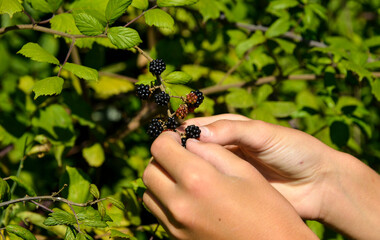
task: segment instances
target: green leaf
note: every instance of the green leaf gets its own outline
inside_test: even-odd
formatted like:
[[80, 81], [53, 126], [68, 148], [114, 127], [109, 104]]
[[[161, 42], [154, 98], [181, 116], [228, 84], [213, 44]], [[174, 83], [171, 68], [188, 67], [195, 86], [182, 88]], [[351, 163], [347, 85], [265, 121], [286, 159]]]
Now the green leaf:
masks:
[[40, 11], [44, 13], [52, 13], [54, 12], [62, 5], [63, 1], [64, 0], [27, 0], [32, 6], [32, 8], [38, 11]]
[[85, 35], [91, 36], [95, 36], [99, 35], [103, 33], [105, 28], [104, 27], [98, 19], [91, 15], [85, 12], [81, 12], [74, 15], [75, 23], [81, 33]]
[[380, 46], [380, 36], [374, 36], [370, 38], [364, 40], [363, 44], [368, 48]]
[[326, 9], [321, 5], [317, 3], [311, 3], [307, 5], [312, 9], [312, 11], [316, 14], [321, 18], [325, 20], [327, 20]]
[[325, 231], [324, 226], [324, 225], [316, 221], [307, 220], [306, 223], [309, 228], [317, 235], [319, 239], [323, 239], [324, 231]]
[[165, 77], [164, 80], [166, 83], [175, 84], [186, 84], [192, 80], [192, 77], [188, 74], [184, 72], [180, 71], [176, 71], [172, 72]]
[[138, 239], [134, 237], [127, 234], [126, 234], [114, 229], [111, 229], [110, 232], [111, 233], [110, 236], [112, 238], [122, 238], [134, 240], [136, 239], [136, 240]]
[[252, 107], [254, 104], [254, 100], [252, 94], [248, 93], [246, 89], [237, 88], [233, 88], [229, 90], [231, 92], [226, 95], [226, 99], [225, 100], [227, 104], [233, 107], [238, 108], [245, 108]]
[[380, 101], [380, 79], [378, 78], [374, 80], [371, 85], [372, 90], [372, 94], [375, 96], [378, 101]]
[[36, 237], [28, 230], [23, 227], [16, 225], [10, 224], [5, 227], [5, 228], [7, 232], [15, 235], [20, 238], [24, 240], [36, 240]]
[[[90, 180], [88, 176], [82, 171], [78, 169], [68, 166], [67, 165], [66, 170], [67, 175], [62, 179], [61, 185], [65, 184], [64, 183], [68, 184], [68, 194], [67, 199], [74, 202], [79, 203], [83, 203], [89, 200], [90, 196], [89, 188], [90, 186]], [[74, 210], [78, 209], [82, 209], [79, 207], [73, 206]]]
[[285, 33], [289, 30], [290, 26], [290, 21], [288, 17], [281, 17], [272, 24], [268, 29], [265, 34], [266, 37], [271, 38], [279, 36]]
[[0, 202], [2, 202], [7, 201], [11, 199], [11, 195], [10, 188], [7, 182], [0, 177]]
[[83, 156], [86, 160], [88, 164], [92, 167], [100, 167], [103, 163], [105, 160], [105, 155], [102, 147], [101, 144], [97, 143], [89, 147], [83, 149]]
[[179, 6], [183, 6], [190, 5], [194, 4], [198, 2], [198, 0], [157, 0], [157, 5], [160, 7], [164, 7]]
[[66, 232], [65, 235], [64, 240], [75, 240], [77, 232], [75, 231], [74, 227], [70, 226], [67, 226]]
[[350, 70], [356, 73], [359, 77], [359, 81], [360, 81], [364, 78], [372, 79], [372, 75], [371, 72], [370, 72], [361, 66], [356, 63], [352, 61], [347, 61], [345, 60], [341, 62], [341, 64], [345, 69]]
[[61, 239], [62, 238], [65, 236], [66, 227], [64, 226], [47, 226], [42, 223], [46, 220], [46, 217], [45, 217], [39, 213], [32, 212], [28, 211], [23, 211], [18, 213], [17, 212], [17, 217], [21, 219], [21, 220], [25, 222], [28, 221], [29, 223], [44, 229], [47, 230], [52, 233], [56, 236]]
[[131, 5], [136, 8], [143, 10], [147, 9], [149, 5], [149, 1], [147, 0], [133, 0]]
[[77, 234], [75, 240], [87, 240], [86, 237], [87, 236], [83, 233], [81, 232]]
[[109, 24], [113, 24], [116, 20], [124, 14], [129, 6], [131, 5], [132, 1], [133, 0], [109, 0], [105, 13], [105, 15], [106, 19]]
[[290, 8], [297, 6], [299, 4], [298, 1], [294, 0], [277, 0], [275, 1], [271, 1], [268, 7], [269, 8], [274, 10], [278, 10]]
[[142, 42], [138, 33], [136, 30], [130, 28], [118, 27], [113, 27], [108, 30], [108, 31], [107, 35], [111, 42], [113, 44], [119, 48], [120, 49], [128, 49], [138, 45]]
[[273, 92], [273, 88], [272, 86], [268, 84], [263, 84], [265, 85], [260, 86], [256, 92], [256, 104], [258, 105], [266, 100]]
[[[192, 89], [184, 85], [178, 84], [166, 84], [168, 94], [174, 96], [184, 96], [189, 93], [190, 93]], [[179, 106], [179, 105], [183, 103], [184, 102], [180, 99], [176, 98], [170, 98], [170, 100], [171, 108], [175, 111]]]
[[26, 57], [30, 58], [35, 61], [41, 62], [45, 62], [54, 64], [58, 65], [60, 64], [59, 60], [52, 55], [36, 43], [34, 43], [30, 42], [26, 44], [16, 53], [24, 55]]
[[113, 205], [121, 210], [124, 210], [125, 208], [124, 204], [120, 201], [112, 197], [107, 197], [107, 201], [108, 199]]
[[74, 225], [77, 223], [74, 215], [65, 211], [58, 209], [53, 209], [54, 212], [49, 214], [49, 216], [44, 222], [45, 225], [47, 226], [66, 225]]
[[66, 64], [62, 68], [69, 71], [78, 77], [90, 81], [98, 81], [98, 71], [94, 69], [84, 66], [72, 63], [64, 63]]
[[15, 176], [10, 176], [9, 178], [13, 180], [15, 182], [21, 187], [25, 189], [28, 195], [33, 197], [37, 195], [36, 194], [32, 187], [30, 186], [21, 179]]
[[174, 21], [172, 17], [166, 12], [160, 9], [152, 9], [147, 11], [146, 11], [144, 17], [145, 15], [145, 20], [146, 24], [150, 26], [154, 25], [154, 26], [162, 28], [166, 28], [173, 29], [174, 25]]
[[281, 118], [288, 117], [297, 110], [296, 106], [293, 102], [277, 101], [266, 101], [268, 102], [264, 102], [261, 106], [267, 109], [274, 117]]
[[53, 95], [60, 94], [63, 88], [63, 85], [64, 81], [62, 78], [58, 77], [50, 77], [36, 82], [33, 87], [33, 91], [35, 94], [34, 99], [36, 99], [40, 96]]
[[285, 53], [289, 54], [293, 54], [295, 47], [296, 49], [296, 44], [292, 42], [279, 38], [274, 38], [273, 40], [279, 44], [279, 47], [285, 51]]
[[104, 99], [109, 98], [109, 97], [134, 90], [134, 84], [129, 81], [115, 77], [103, 76], [101, 76], [98, 82], [90, 82], [90, 87], [94, 89], [97, 97]]
[[205, 22], [210, 19], [215, 19], [219, 18], [220, 14], [220, 9], [216, 6], [218, 6], [216, 0], [199, 0], [198, 4], [197, 2], [197, 7], [199, 11], [203, 17], [203, 21]]
[[350, 137], [349, 127], [345, 122], [336, 120], [338, 121], [336, 121], [332, 122], [330, 126], [330, 138], [333, 143], [339, 147], [342, 147], [346, 145]]
[[102, 219], [104, 218], [106, 214], [106, 210], [105, 206], [103, 202], [99, 202], [97, 203], [98, 211]]
[[91, 184], [90, 187], [90, 189], [89, 190], [92, 195], [97, 199], [101, 198], [100, 197], [100, 193], [96, 185], [95, 184]]
[[0, 0], [0, 14], [10, 14], [8, 15], [12, 18], [14, 13], [20, 12], [23, 11], [24, 8], [23, 7], [18, 0]]
[[265, 42], [266, 40], [266, 39], [261, 31], [257, 31], [248, 39], [243, 41], [237, 45], [236, 49], [236, 53], [240, 59], [241, 58], [242, 58], [246, 52], [247, 51], [253, 47]]

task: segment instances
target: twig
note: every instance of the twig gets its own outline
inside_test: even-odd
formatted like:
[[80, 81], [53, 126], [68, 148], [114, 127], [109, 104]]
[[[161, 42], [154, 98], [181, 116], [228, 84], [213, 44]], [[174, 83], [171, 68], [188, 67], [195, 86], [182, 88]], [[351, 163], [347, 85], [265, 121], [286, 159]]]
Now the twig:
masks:
[[28, 196], [21, 198], [16, 199], [3, 202], [0, 203], [0, 208], [8, 205], [20, 202], [23, 202], [35, 200], [46, 200], [63, 202], [67, 204], [71, 204], [72, 206], [76, 206], [83, 207], [90, 206], [102, 201], [106, 200], [107, 198], [98, 199], [93, 201], [91, 201], [84, 203], [77, 203], [73, 202], [61, 197], [55, 197], [48, 195], [46, 196], [38, 196], [32, 197]]
[[73, 39], [68, 52], [64, 61], [60, 67], [59, 71], [57, 75], [59, 78], [61, 71], [68, 60], [69, 56], [70, 56], [72, 51], [75, 44], [76, 39], [74, 37]]
[[12, 144], [9, 145], [5, 147], [5, 148], [0, 151], [0, 159], [4, 157], [6, 155], [12, 150], [14, 149], [14, 145]]
[[0, 235], [1, 235], [3, 240], [7, 240], [6, 239], [2, 232], [4, 229], [3, 227], [1, 230], [0, 228]]
[[151, 236], [149, 240], [153, 240], [156, 233], [160, 225], [161, 224], [157, 224], [157, 225], [154, 231], [153, 230], [153, 235]]
[[17, 25], [1, 28], [0, 29], [0, 35], [5, 33], [9, 31], [16, 30], [33, 30], [61, 36], [73, 39], [84, 38], [106, 38], [108, 37], [104, 34], [101, 34], [96, 36], [78, 35], [70, 34], [63, 32], [57, 31], [49, 28], [31, 24], [20, 24], [22, 25]]
[[[323, 48], [327, 47], [327, 45], [321, 42], [316, 41], [312, 40], [306, 40], [301, 36], [291, 32], [287, 32], [283, 34], [282, 35], [282, 36], [296, 41], [302, 42], [306, 42], [310, 45], [309, 46], [315, 47], [319, 47]], [[242, 28], [244, 28], [250, 31], [257, 31], [259, 30], [265, 32], [268, 30], [268, 27], [263, 26], [259, 25], [250, 24], [242, 23], [236, 23], [236, 26]]]
[[80, 234], [81, 232], [80, 225], [78, 217], [74, 209], [70, 203], [67, 203], [71, 210], [72, 211], [77, 223], [78, 227], [77, 229]]
[[140, 55], [141, 54], [151, 62], [152, 61], [154, 60], [145, 52], [137, 46], [134, 46], [135, 49], [139, 51]]
[[123, 26], [126, 27], [127, 27], [131, 24], [136, 21], [140, 18], [148, 11], [152, 9], [154, 9], [158, 7], [156, 4], [155, 6], [154, 6], [151, 8], [142, 12], [140, 15], [130, 21]]
[[31, 202], [39, 207], [40, 207], [49, 212], [53, 213], [55, 211], [53, 211], [49, 208], [45, 206], [44, 205], [37, 202], [33, 200], [31, 200]]
[[26, 16], [27, 14], [27, 16], [31, 21], [34, 26], [36, 23], [34, 19], [27, 11], [23, 10], [23, 12]]

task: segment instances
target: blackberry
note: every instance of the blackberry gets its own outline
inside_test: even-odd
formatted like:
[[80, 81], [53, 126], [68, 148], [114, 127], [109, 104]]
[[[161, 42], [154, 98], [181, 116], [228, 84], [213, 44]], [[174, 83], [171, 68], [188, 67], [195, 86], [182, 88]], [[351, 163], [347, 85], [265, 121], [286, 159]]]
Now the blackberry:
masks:
[[150, 94], [151, 94], [149, 85], [146, 85], [142, 84], [140, 85], [136, 85], [136, 94], [139, 98], [143, 100], [147, 100], [149, 98]]
[[189, 139], [187, 138], [192, 138], [199, 139], [200, 137], [200, 135], [201, 131], [199, 127], [194, 125], [191, 125], [187, 126], [185, 130], [186, 134], [186, 138]]
[[203, 93], [201, 91], [197, 90], [193, 91], [190, 92], [190, 93], [186, 95], [186, 103], [188, 104], [188, 108], [189, 112], [192, 112], [201, 105], [204, 99]]
[[149, 70], [152, 74], [156, 76], [161, 75], [162, 72], [166, 69], [166, 65], [162, 59], [156, 59], [152, 61], [151, 61], [149, 66]]
[[166, 123], [166, 124], [167, 129], [172, 129], [172, 130], [176, 129], [179, 124], [178, 123], [175, 119], [174, 117], [169, 117]]
[[156, 103], [161, 106], [167, 106], [170, 100], [170, 96], [166, 93], [164, 91], [160, 91], [162, 92], [155, 94], [154, 99], [155, 97], [155, 103]]
[[196, 104], [197, 100], [198, 100], [198, 96], [196, 95], [194, 91], [191, 91], [190, 93], [186, 95], [186, 103], [191, 104]]
[[197, 101], [193, 104], [192, 105], [196, 108], [200, 106], [200, 103], [201, 105], [204, 99], [203, 93], [201, 91], [197, 90], [191, 92], [194, 93], [197, 97]]
[[178, 118], [181, 119], [185, 118], [187, 115], [189, 111], [188, 110], [188, 106], [185, 104], [181, 104], [178, 109], [177, 109], [175, 113]]
[[148, 127], [148, 128], [147, 132], [150, 137], [154, 139], [158, 137], [161, 134], [164, 129], [162, 125], [162, 120], [157, 118], [154, 118], [150, 123]]

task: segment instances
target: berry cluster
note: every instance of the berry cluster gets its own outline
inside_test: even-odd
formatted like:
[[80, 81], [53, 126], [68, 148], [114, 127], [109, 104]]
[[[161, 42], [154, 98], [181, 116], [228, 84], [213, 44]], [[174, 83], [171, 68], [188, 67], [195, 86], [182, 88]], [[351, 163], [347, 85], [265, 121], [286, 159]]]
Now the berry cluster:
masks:
[[190, 125], [185, 128], [185, 133], [182, 137], [181, 135], [181, 142], [183, 147], [186, 147], [186, 143], [187, 139], [192, 138], [199, 139], [201, 131], [199, 127], [194, 125]]
[[185, 118], [190, 111], [190, 113], [192, 112], [201, 105], [204, 99], [203, 93], [201, 91], [197, 90], [193, 91], [192, 91], [188, 94], [187, 94], [185, 99], [184, 100], [184, 104], [181, 104], [175, 113], [178, 118], [181, 119]]
[[161, 75], [162, 72], [166, 69], [166, 65], [164, 61], [161, 59], [156, 59], [152, 61], [151, 62], [149, 66], [149, 70], [153, 75], [157, 76]]
[[151, 92], [149, 85], [139, 84], [141, 85], [136, 85], [136, 94], [139, 98], [143, 100], [147, 100], [150, 96]]
[[154, 95], [154, 99], [155, 103], [161, 106], [167, 106], [170, 100], [170, 96], [166, 93], [163, 91], [160, 92]]
[[157, 138], [163, 131], [170, 130], [175, 130], [179, 125], [177, 121], [176, 121], [174, 117], [170, 117], [166, 119], [167, 120], [160, 118], [156, 118], [152, 119], [148, 127], [147, 134], [153, 139]]

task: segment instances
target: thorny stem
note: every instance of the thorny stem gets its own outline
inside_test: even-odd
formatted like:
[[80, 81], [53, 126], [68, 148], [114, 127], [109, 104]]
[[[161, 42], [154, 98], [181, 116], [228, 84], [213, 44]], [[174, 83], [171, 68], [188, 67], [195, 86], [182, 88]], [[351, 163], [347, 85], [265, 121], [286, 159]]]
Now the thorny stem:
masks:
[[80, 225], [78, 217], [74, 209], [70, 203], [67, 203], [73, 213], [77, 223], [78, 227], [77, 231], [78, 229], [78, 232], [82, 233], [81, 232]]
[[0, 231], [0, 235], [1, 235], [3, 240], [7, 240], [6, 239], [2, 232], [4, 229], [5, 228], [1, 228]]
[[134, 46], [135, 49], [146, 58], [151, 62], [152, 61], [154, 60], [150, 57], [150, 56], [137, 46]]
[[154, 6], [151, 8], [142, 12], [140, 15], [130, 21], [123, 26], [126, 27], [127, 27], [131, 24], [136, 21], [140, 18], [148, 11], [152, 9], [154, 9], [158, 7], [156, 4], [155, 6]]
[[40, 207], [49, 212], [53, 213], [55, 211], [53, 211], [49, 208], [45, 206], [44, 205], [37, 202], [33, 200], [31, 200], [31, 202], [39, 207]]

